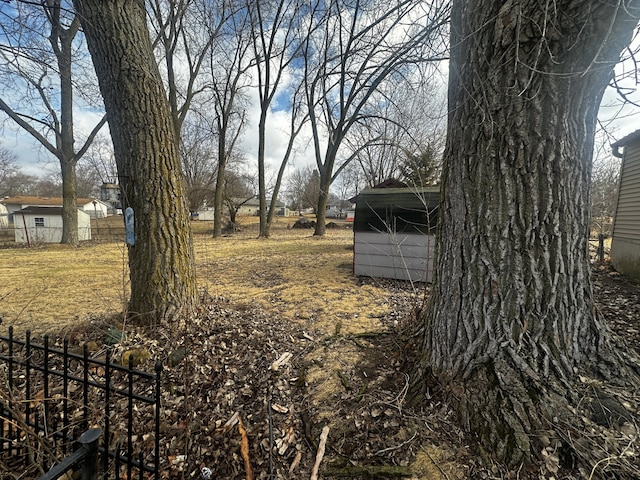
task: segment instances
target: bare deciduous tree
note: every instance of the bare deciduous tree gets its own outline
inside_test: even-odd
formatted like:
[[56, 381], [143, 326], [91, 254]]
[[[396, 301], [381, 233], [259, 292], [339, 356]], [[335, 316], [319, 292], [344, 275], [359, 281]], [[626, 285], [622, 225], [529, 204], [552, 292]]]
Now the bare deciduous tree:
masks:
[[76, 169], [77, 185], [77, 192], [78, 198], [99, 198], [102, 180], [97, 171], [89, 165], [83, 162], [79, 162]]
[[288, 184], [288, 195], [291, 208], [301, 213], [301, 210], [314, 207], [319, 193], [319, 174], [316, 169], [309, 167], [306, 167], [297, 169], [289, 175]]
[[357, 196], [360, 191], [370, 186], [367, 182], [360, 165], [355, 162], [352, 162], [344, 168], [334, 182], [332, 186], [336, 189], [341, 200], [346, 208], [352, 206], [347, 202], [351, 198]]
[[10, 179], [15, 176], [18, 170], [17, 159], [11, 152], [3, 148], [0, 148], [0, 198], [8, 195], [10, 191]]
[[[258, 177], [260, 229], [259, 237], [268, 237], [270, 222], [267, 202], [266, 129], [269, 112], [277, 93], [281, 93], [284, 99], [287, 95], [293, 99], [291, 103], [291, 119], [287, 152], [281, 163], [272, 195], [271, 211], [273, 211], [286, 166], [291, 154], [294, 141], [306, 117], [298, 117], [299, 107], [297, 96], [297, 85], [293, 84], [284, 85], [283, 77], [291, 73], [291, 63], [301, 54], [301, 24], [307, 12], [305, 3], [298, 0], [277, 0], [273, 2], [248, 2], [254, 55], [256, 62], [256, 72], [260, 111], [258, 123]], [[284, 91], [287, 87], [289, 92]]]
[[7, 177], [0, 186], [0, 196], [7, 196], [30, 195], [35, 194], [38, 190], [37, 186], [40, 178], [34, 175], [27, 174], [17, 171], [17, 172]]
[[15, 7], [0, 10], [3, 46], [0, 50], [0, 55], [4, 62], [3, 71], [0, 77], [4, 88], [0, 96], [0, 109], [17, 125], [30, 135], [58, 160], [61, 168], [63, 193], [63, 222], [62, 243], [78, 244], [78, 237], [76, 167], [78, 161], [84, 154], [95, 136], [105, 123], [106, 119], [99, 120], [81, 146], [76, 149], [74, 134], [74, 76], [85, 77], [89, 66], [83, 62], [83, 49], [79, 31], [80, 23], [69, 2], [61, 0], [48, 0], [40, 3], [28, 2], [17, 2]]
[[621, 161], [612, 155], [609, 138], [604, 131], [600, 131], [596, 136], [590, 187], [591, 234], [611, 235], [618, 193], [619, 185]]
[[217, 1], [199, 0], [153, 0], [148, 2], [151, 14], [149, 17], [154, 38], [154, 46], [159, 49], [159, 60], [166, 82], [166, 87], [176, 138], [180, 139], [182, 126], [192, 106], [192, 102], [203, 90], [205, 85], [200, 75], [208, 63], [209, 54], [220, 29], [229, 14], [230, 4], [224, 0]]
[[[211, 51], [209, 62], [211, 78], [207, 88], [211, 95], [211, 102], [215, 115], [215, 125], [217, 133], [217, 166], [215, 186], [213, 237], [219, 237], [222, 233], [222, 225], [223, 205], [225, 201], [225, 187], [228, 182], [227, 167], [234, 154], [238, 141], [246, 123], [246, 99], [244, 91], [250, 84], [249, 70], [255, 65], [251, 53], [252, 42], [249, 25], [250, 19], [247, 9], [239, 9], [225, 24], [219, 40]], [[231, 222], [235, 223], [235, 216]]]
[[338, 166], [340, 146], [354, 125], [376, 114], [376, 109], [371, 108], [373, 101], [384, 102], [383, 96], [376, 96], [384, 82], [394, 77], [403, 78], [418, 66], [444, 58], [446, 43], [444, 39], [449, 11], [447, 2], [419, 2], [405, 0], [391, 4], [375, 0], [350, 2], [332, 0], [328, 2], [317, 2], [309, 19], [307, 37], [304, 48], [305, 74], [305, 91], [314, 143], [315, 158], [320, 177], [320, 192], [317, 204], [318, 219], [314, 235], [325, 235], [325, 212], [331, 183], [354, 156], [349, 156]]
[[223, 199], [229, 215], [230, 225], [234, 230], [238, 224], [237, 215], [240, 208], [252, 199], [256, 197], [255, 186], [255, 177], [244, 174], [239, 174], [228, 171], [224, 182]]
[[97, 180], [101, 183], [117, 183], [117, 165], [114, 157], [113, 146], [110, 136], [107, 134], [99, 133], [94, 140], [81, 160], [79, 161], [78, 168], [90, 169]]
[[[394, 78], [394, 82], [384, 82], [376, 96], [380, 97], [380, 101], [374, 101], [364, 117], [352, 127], [345, 139], [345, 151], [361, 169], [368, 186], [372, 187], [390, 178], [398, 178], [417, 165], [410, 165], [411, 161], [423, 157], [423, 152], [432, 152], [441, 155], [445, 140], [446, 99], [441, 90], [441, 81], [438, 75], [417, 68], [410, 78], [402, 79]], [[437, 168], [440, 159], [432, 165]]]
[[182, 139], [180, 143], [181, 160], [186, 184], [186, 191], [190, 212], [196, 212], [205, 204], [209, 206], [214, 204], [215, 181], [217, 174], [217, 134], [211, 123], [214, 121], [198, 111], [188, 116], [182, 127]]

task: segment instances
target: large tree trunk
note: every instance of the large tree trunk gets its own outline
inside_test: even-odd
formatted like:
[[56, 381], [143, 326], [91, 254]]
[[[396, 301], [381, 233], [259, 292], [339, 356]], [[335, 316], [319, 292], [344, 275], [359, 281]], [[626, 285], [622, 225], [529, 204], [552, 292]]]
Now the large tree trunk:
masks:
[[170, 320], [192, 309], [197, 297], [191, 230], [175, 131], [158, 68], [153, 56], [146, 23], [144, 0], [75, 0], [74, 4], [79, 13], [104, 99], [109, 122], [123, 195], [123, 206], [134, 208], [136, 244], [129, 247], [129, 260], [131, 284], [129, 315], [138, 322], [149, 324], [161, 320]]
[[266, 141], [266, 108], [262, 108], [258, 129], [259, 140], [258, 149], [258, 181], [259, 215], [259, 238], [269, 238], [270, 230], [267, 221], [266, 177], [265, 149]]
[[604, 329], [593, 308], [588, 255], [588, 193], [597, 109], [621, 50], [629, 43], [636, 20], [616, 4], [585, 0], [565, 0], [551, 4], [532, 1], [489, 2], [478, 0], [455, 0], [452, 13], [448, 135], [444, 161], [443, 187], [436, 273], [430, 306], [420, 323], [420, 359], [416, 362], [417, 390], [424, 387], [427, 375], [433, 374], [453, 398], [463, 425], [478, 435], [481, 446], [512, 466], [540, 454], [554, 418], [566, 411], [576, 370], [606, 373], [608, 351]]
[[63, 198], [62, 219], [62, 233], [61, 244], [76, 245], [79, 243], [78, 226], [77, 193], [76, 159], [68, 160], [63, 160], [60, 160], [62, 183], [62, 194]]
[[[314, 236], [324, 236], [326, 229], [326, 209], [328, 202], [334, 166], [337, 155], [339, 143], [332, 139], [328, 144], [325, 155], [324, 164], [317, 159], [316, 162], [320, 176], [319, 187], [316, 216], [316, 226], [314, 232]], [[341, 125], [334, 129], [333, 136], [342, 140], [343, 136], [337, 132], [342, 132]]]
[[330, 183], [330, 174], [328, 178], [325, 169], [320, 174], [320, 182], [316, 214], [316, 224], [314, 232], [314, 236], [324, 236], [326, 229], [326, 208], [328, 203]]

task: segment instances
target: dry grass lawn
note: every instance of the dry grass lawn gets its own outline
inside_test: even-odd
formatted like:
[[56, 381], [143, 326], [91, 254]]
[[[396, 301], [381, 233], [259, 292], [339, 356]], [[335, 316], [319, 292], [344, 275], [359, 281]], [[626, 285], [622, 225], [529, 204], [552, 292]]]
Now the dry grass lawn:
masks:
[[[267, 311], [299, 323], [302, 329], [334, 330], [339, 323], [344, 333], [375, 330], [379, 327], [379, 317], [390, 311], [386, 301], [387, 289], [368, 284], [363, 285], [351, 274], [352, 254], [352, 233], [350, 229], [329, 230], [324, 238], [312, 237], [312, 231], [288, 229], [296, 218], [278, 218], [270, 239], [257, 239], [257, 219], [253, 217], [241, 218], [242, 230], [234, 235], [218, 239], [211, 238], [211, 222], [193, 222], [199, 288], [215, 298], [222, 298], [236, 305], [257, 303]], [[0, 250], [0, 315], [3, 319], [0, 331], [4, 335], [11, 324], [19, 333], [29, 329], [35, 333], [58, 333], [65, 327], [92, 317], [121, 314], [128, 292], [128, 279], [126, 250], [118, 230], [121, 220], [116, 217], [104, 221], [98, 226], [101, 240], [82, 244], [78, 249], [61, 245], [47, 245], [28, 248], [9, 245]], [[113, 241], [103, 241], [111, 235]]]

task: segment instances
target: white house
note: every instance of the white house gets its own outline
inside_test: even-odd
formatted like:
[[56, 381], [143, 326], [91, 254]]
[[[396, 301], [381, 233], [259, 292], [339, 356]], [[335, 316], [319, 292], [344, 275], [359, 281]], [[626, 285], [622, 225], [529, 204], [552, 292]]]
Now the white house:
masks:
[[214, 219], [214, 209], [210, 207], [204, 207], [198, 211], [198, 216], [194, 218], [195, 220], [206, 221], [213, 221]]
[[249, 199], [234, 199], [234, 201], [241, 205], [238, 209], [237, 214], [239, 216], [252, 216], [259, 215], [259, 210], [260, 206], [259, 199], [255, 197], [253, 197]]
[[103, 201], [96, 199], [91, 199], [77, 198], [77, 207], [82, 210], [86, 213], [90, 215], [91, 218], [105, 218], [108, 214], [110, 209], [110, 205]]
[[[16, 243], [59, 243], [62, 239], [62, 207], [43, 207], [32, 206], [13, 212], [15, 239]], [[78, 234], [79, 240], [91, 240], [91, 235], [90, 216], [82, 210], [78, 209]]]
[[[259, 215], [259, 199], [251, 199], [248, 201], [241, 199], [233, 199], [237, 204], [241, 204], [237, 212], [237, 216], [255, 216]], [[204, 207], [198, 210], [197, 215], [191, 217], [193, 220], [206, 221], [214, 221], [214, 207]], [[275, 216], [289, 216], [291, 211], [281, 202], [277, 202], [275, 213], [274, 211]], [[226, 215], [228, 212], [228, 208], [225, 204], [223, 211]], [[270, 205], [270, 199], [267, 199], [267, 204]]]

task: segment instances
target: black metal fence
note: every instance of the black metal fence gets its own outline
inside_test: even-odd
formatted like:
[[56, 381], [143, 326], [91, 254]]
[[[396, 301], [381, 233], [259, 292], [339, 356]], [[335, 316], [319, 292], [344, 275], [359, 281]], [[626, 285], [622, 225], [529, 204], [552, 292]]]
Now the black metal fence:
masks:
[[51, 346], [46, 335], [41, 344], [33, 342], [28, 331], [24, 340], [16, 339], [10, 326], [8, 337], [0, 336], [0, 461], [15, 471], [33, 472], [33, 477], [39, 476], [72, 451], [74, 443], [87, 428], [100, 427], [103, 433], [99, 446], [99, 479], [158, 479], [160, 464], [160, 394], [162, 364], [157, 362], [154, 374], [133, 369], [133, 355], [126, 367], [113, 361], [109, 349], [91, 354], [86, 346], [78, 351], [71, 349], [66, 339], [61, 345]]
[[100, 436], [102, 432], [100, 428], [92, 428], [83, 433], [78, 440], [79, 448], [72, 454], [68, 456], [37, 480], [58, 480], [76, 466], [81, 465], [81, 480], [97, 480], [98, 446]]

